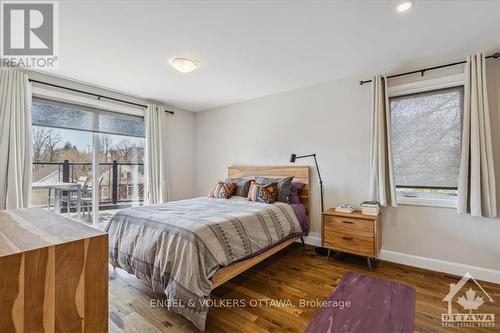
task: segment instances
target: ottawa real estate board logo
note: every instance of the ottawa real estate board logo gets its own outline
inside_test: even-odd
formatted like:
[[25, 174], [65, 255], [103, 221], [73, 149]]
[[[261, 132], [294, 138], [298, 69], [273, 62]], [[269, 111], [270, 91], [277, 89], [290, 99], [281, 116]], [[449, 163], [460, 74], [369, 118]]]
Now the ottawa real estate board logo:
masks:
[[[494, 302], [490, 295], [485, 291], [468, 271], [457, 284], [454, 283], [450, 284], [450, 292], [441, 300], [448, 303], [448, 313], [442, 315], [442, 327], [495, 327], [495, 314], [491, 313], [485, 313], [481, 312], [480, 307], [486, 303], [492, 303]], [[464, 313], [459, 312], [458, 306], [454, 309], [453, 305], [460, 305]]]
[[37, 2], [11, 1], [0, 1], [1, 33], [1, 49], [0, 58], [1, 62], [0, 66], [11, 67], [17, 67], [37, 69], [57, 69], [58, 65], [59, 41], [59, 10], [57, 1], [41, 1]]

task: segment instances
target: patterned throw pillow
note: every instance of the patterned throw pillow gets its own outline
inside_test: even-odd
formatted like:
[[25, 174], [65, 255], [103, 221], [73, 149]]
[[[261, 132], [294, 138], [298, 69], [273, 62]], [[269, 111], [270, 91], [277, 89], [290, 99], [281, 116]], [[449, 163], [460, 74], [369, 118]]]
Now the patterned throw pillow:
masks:
[[277, 195], [276, 200], [277, 201], [288, 203], [288, 200], [290, 192], [292, 182], [294, 177], [292, 176], [284, 178], [261, 177], [260, 176], [256, 177], [255, 176], [255, 181], [261, 184], [266, 185], [270, 183], [277, 183], [278, 187], [278, 191]]
[[247, 199], [250, 201], [265, 203], [270, 204], [275, 202], [278, 190], [278, 186], [277, 183], [271, 183], [264, 185], [258, 183], [252, 180], [249, 191]]
[[234, 193], [236, 189], [236, 183], [231, 183], [225, 184], [224, 182], [220, 181], [213, 186], [208, 194], [208, 197], [218, 198], [229, 199]]
[[236, 183], [236, 189], [234, 195], [238, 196], [247, 197], [250, 185], [250, 183], [255, 179], [246, 177], [244, 178], [226, 178], [223, 182], [227, 184], [232, 182]]

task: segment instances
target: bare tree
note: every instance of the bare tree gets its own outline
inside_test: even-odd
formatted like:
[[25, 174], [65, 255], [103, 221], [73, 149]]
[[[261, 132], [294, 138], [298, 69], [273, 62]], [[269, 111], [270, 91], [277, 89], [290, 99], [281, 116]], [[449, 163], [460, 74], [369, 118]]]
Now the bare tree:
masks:
[[99, 144], [100, 143], [102, 149], [102, 153], [107, 157], [109, 153], [110, 148], [112, 141], [111, 136], [106, 134], [104, 134], [100, 136]]
[[[38, 162], [53, 162], [57, 153], [57, 145], [61, 142], [61, 138], [59, 134], [52, 129], [48, 129], [43, 127], [39, 127], [33, 126], [33, 161]], [[35, 165], [35, 170], [39, 169], [39, 165]]]
[[[48, 135], [47, 131], [45, 128], [37, 127], [33, 127], [33, 161], [37, 162], [41, 161], [43, 156], [44, 150]], [[39, 165], [35, 165], [35, 169], [38, 169]]]
[[123, 162], [128, 162], [132, 161], [130, 159], [132, 155], [133, 147], [134, 145], [128, 140], [123, 140], [119, 143], [118, 143], [116, 148], [118, 161]]
[[140, 143], [139, 146], [136, 142], [132, 142], [126, 139], [116, 145], [117, 152], [119, 161], [126, 162], [133, 162], [142, 163], [144, 158], [144, 148]]
[[48, 162], [53, 162], [57, 153], [57, 145], [62, 141], [60, 136], [59, 133], [55, 132], [51, 129], [46, 132], [48, 133], [47, 138], [44, 149], [44, 154], [48, 160]]

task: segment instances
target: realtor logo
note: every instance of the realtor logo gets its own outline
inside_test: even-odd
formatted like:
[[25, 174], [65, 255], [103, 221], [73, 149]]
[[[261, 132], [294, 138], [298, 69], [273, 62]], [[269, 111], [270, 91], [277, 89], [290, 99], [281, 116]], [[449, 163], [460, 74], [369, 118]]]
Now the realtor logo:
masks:
[[54, 68], [57, 62], [58, 44], [58, 2], [52, 1], [28, 2], [14, 2], [6, 1], [1, 3], [2, 33], [1, 32], [2, 60], [2, 66], [19, 67]]
[[[442, 314], [442, 327], [495, 327], [495, 315], [492, 313], [487, 313], [473, 312], [473, 310], [478, 311], [481, 306], [486, 302], [493, 303], [493, 299], [489, 295], [474, 278], [468, 271], [457, 284], [450, 284], [450, 292], [441, 300], [448, 303], [448, 314]], [[455, 302], [461, 306], [463, 310], [468, 310], [468, 313], [453, 312], [453, 303]], [[464, 288], [469, 281], [473, 282], [474, 286], [479, 289], [473, 289], [472, 287]]]

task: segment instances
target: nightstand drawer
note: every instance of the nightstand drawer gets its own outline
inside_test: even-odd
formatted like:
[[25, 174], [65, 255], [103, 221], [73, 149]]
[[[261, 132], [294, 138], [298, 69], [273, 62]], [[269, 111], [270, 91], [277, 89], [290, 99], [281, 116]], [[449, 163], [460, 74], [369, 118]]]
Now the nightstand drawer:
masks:
[[325, 231], [336, 231], [348, 233], [354, 233], [355, 235], [359, 235], [369, 237], [373, 237], [374, 229], [374, 224], [372, 220], [356, 219], [346, 217], [332, 216], [325, 216], [324, 221], [324, 225]]
[[324, 246], [334, 248], [339, 250], [358, 254], [363, 254], [371, 256], [375, 255], [374, 246], [374, 241], [372, 237], [366, 237], [339, 232], [330, 231], [324, 233]]

